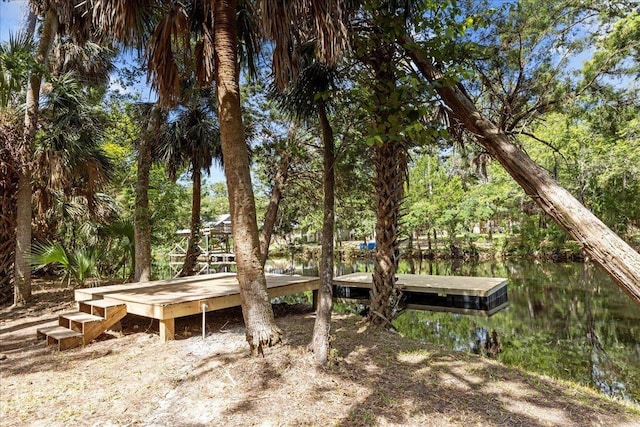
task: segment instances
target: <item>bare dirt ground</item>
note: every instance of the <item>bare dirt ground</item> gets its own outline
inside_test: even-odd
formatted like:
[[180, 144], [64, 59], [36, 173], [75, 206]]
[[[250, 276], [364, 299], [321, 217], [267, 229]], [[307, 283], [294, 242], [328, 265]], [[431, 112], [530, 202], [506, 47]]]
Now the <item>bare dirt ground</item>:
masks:
[[179, 319], [176, 325], [177, 341], [160, 343], [156, 324], [145, 318], [128, 316], [122, 321], [122, 331], [105, 334], [84, 348], [58, 352], [36, 340], [36, 328], [54, 324], [59, 313], [73, 309], [72, 290], [56, 288], [37, 291], [35, 304], [27, 309], [0, 309], [0, 426], [408, 426], [640, 426], [640, 409], [602, 396], [591, 390], [512, 368], [479, 356], [453, 353], [382, 330], [367, 328], [358, 316], [334, 316], [332, 363], [325, 369], [315, 367], [307, 347], [315, 319], [308, 306], [276, 306], [277, 320], [284, 332], [287, 342], [267, 351], [264, 357], [250, 358], [239, 308], [207, 315], [207, 338], [201, 339], [201, 317]]

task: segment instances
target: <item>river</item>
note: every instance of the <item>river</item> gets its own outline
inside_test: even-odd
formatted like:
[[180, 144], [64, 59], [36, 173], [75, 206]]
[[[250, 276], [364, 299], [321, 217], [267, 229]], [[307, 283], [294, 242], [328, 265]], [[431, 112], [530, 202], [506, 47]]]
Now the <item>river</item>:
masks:
[[[403, 259], [398, 273], [507, 277], [510, 306], [490, 317], [408, 310], [393, 322], [402, 334], [456, 351], [490, 354], [506, 364], [558, 378], [570, 380], [595, 388], [607, 395], [640, 404], [640, 306], [635, 303], [600, 269], [589, 264], [538, 262], [529, 260], [476, 262], [436, 261], [409, 262]], [[336, 266], [338, 275], [359, 271], [371, 271], [372, 263], [358, 260]], [[298, 267], [296, 272], [311, 276], [318, 273], [314, 262], [306, 262], [303, 268]], [[486, 339], [495, 332], [499, 345], [492, 345], [487, 352]]]

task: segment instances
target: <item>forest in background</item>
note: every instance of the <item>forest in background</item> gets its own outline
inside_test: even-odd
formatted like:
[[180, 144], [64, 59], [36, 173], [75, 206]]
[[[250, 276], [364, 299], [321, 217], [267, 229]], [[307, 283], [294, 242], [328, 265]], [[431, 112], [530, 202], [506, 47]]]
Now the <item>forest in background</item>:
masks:
[[[435, 101], [435, 91], [399, 53], [394, 56], [394, 87], [379, 91], [383, 72], [367, 64], [367, 41], [355, 39], [351, 52], [333, 69], [309, 63], [298, 83], [309, 90], [277, 92], [267, 59], [274, 45], [264, 43], [253, 74], [243, 68], [243, 117], [251, 154], [258, 218], [263, 218], [277, 183], [282, 192], [273, 233], [293, 245], [296, 233], [322, 229], [322, 154], [319, 122], [301, 114], [318, 100], [325, 101], [336, 142], [336, 229], [358, 240], [371, 240], [376, 221], [375, 176], [375, 148], [387, 142], [389, 131], [400, 136], [407, 153], [407, 183], [404, 189], [399, 239], [415, 239], [412, 247], [431, 244], [445, 250], [455, 247], [468, 255], [487, 242], [496, 254], [568, 258], [579, 256], [580, 248], [528, 198], [500, 165], [447, 115], [445, 106]], [[141, 142], [153, 134], [156, 144], [150, 152], [149, 203], [153, 260], [159, 268], [177, 238], [174, 232], [229, 210], [225, 184], [207, 182], [202, 176], [215, 162], [222, 163], [214, 90], [196, 85], [196, 70], [181, 62], [182, 79], [174, 108], [163, 113], [162, 125], [153, 124], [153, 106], [139, 101], [133, 80], [149, 71], [143, 61], [118, 68], [114, 65], [121, 48], [117, 43], [76, 45], [73, 37], [56, 37], [45, 75], [33, 153], [33, 241], [42, 265], [57, 261], [56, 268], [81, 284], [94, 277], [133, 277], [134, 223]], [[554, 2], [542, 9], [538, 1], [513, 3], [451, 2], [441, 7], [421, 3], [416, 26], [438, 63], [450, 65], [448, 80], [464, 82], [471, 98], [509, 137], [605, 223], [632, 245], [638, 246], [640, 138], [637, 43], [640, 24], [636, 2], [591, 2], [577, 7], [569, 2]], [[15, 143], [22, 133], [21, 112], [27, 79], [37, 65], [37, 44], [27, 32], [2, 43], [2, 157], [3, 213], [12, 211], [16, 164], [22, 159]], [[3, 269], [11, 264], [13, 238], [3, 239]], [[193, 201], [198, 188], [203, 188], [196, 219]], [[385, 129], [374, 119], [389, 110]], [[11, 235], [11, 225], [3, 216], [3, 237]], [[369, 14], [378, 4], [373, 1], [364, 8]], [[112, 90], [116, 86], [128, 88], [124, 93]]]

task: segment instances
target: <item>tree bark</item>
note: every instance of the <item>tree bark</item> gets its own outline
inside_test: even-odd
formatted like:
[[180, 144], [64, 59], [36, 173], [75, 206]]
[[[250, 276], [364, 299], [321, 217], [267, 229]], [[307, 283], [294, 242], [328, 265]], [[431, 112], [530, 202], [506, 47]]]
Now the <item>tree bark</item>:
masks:
[[320, 282], [318, 293], [318, 301], [312, 339], [310, 346], [314, 353], [317, 364], [326, 365], [330, 346], [330, 328], [333, 299], [332, 294], [334, 259], [334, 247], [333, 243], [335, 223], [335, 147], [333, 131], [326, 114], [326, 110], [323, 102], [318, 102], [317, 107], [323, 141], [323, 161], [324, 165], [323, 184], [324, 195], [323, 206], [323, 223], [321, 241]]
[[[32, 232], [31, 228], [32, 216], [31, 196], [32, 190], [32, 168], [31, 164], [33, 157], [35, 135], [37, 128], [40, 87], [42, 82], [42, 73], [35, 69], [30, 76], [27, 90], [24, 133], [22, 152], [24, 162], [18, 173], [18, 190], [16, 204], [16, 243], [14, 269], [14, 305], [27, 304], [31, 298], [31, 268], [29, 260], [31, 245]], [[46, 14], [43, 22], [36, 59], [37, 63], [46, 66], [51, 48], [58, 29], [58, 17], [54, 11], [49, 10]]]
[[401, 136], [393, 133], [389, 123], [392, 112], [389, 106], [389, 100], [396, 85], [396, 79], [392, 64], [394, 50], [384, 43], [374, 49], [371, 56], [370, 64], [375, 71], [375, 78], [376, 132], [381, 133], [381, 129], [385, 129], [387, 140], [374, 146], [375, 188], [376, 195], [375, 258], [369, 315], [369, 321], [373, 324], [391, 326], [395, 298], [397, 290], [395, 286], [399, 257], [398, 226], [407, 168], [406, 152]]
[[154, 104], [149, 114], [146, 132], [139, 140], [138, 145], [137, 171], [136, 194], [136, 203], [134, 215], [134, 233], [135, 239], [134, 280], [137, 282], [145, 282], [151, 280], [151, 231], [148, 194], [150, 169], [151, 167], [151, 145], [153, 137], [157, 130], [160, 120], [160, 108]]
[[530, 197], [574, 239], [580, 244], [589, 257], [602, 267], [630, 297], [640, 304], [640, 254], [612, 231], [599, 219], [530, 158], [523, 150], [511, 143], [506, 135], [493, 123], [479, 112], [461, 85], [447, 86], [441, 83], [442, 75], [429, 59], [407, 34], [398, 39], [425, 78], [432, 82], [443, 101], [457, 119], [471, 132], [476, 136], [479, 143], [489, 151]]
[[190, 229], [190, 233], [188, 241], [188, 246], [182, 270], [179, 276], [190, 276], [194, 274], [194, 269], [197, 263], [197, 259], [200, 254], [198, 243], [200, 240], [200, 221], [201, 199], [201, 170], [194, 166], [192, 181], [192, 208]]
[[[286, 153], [282, 153], [278, 169], [274, 178], [274, 184], [266, 213], [262, 230], [260, 237], [261, 253], [261, 263], [264, 268], [268, 256], [270, 242], [276, 222], [280, 202], [282, 198], [282, 191], [288, 178], [290, 163], [289, 155]], [[292, 136], [292, 132], [290, 129], [289, 136]]]
[[228, 191], [240, 291], [247, 338], [252, 354], [263, 353], [264, 345], [271, 346], [281, 341], [281, 331], [276, 325], [266, 286], [266, 281], [261, 261], [254, 196], [250, 173], [248, 150], [246, 146], [240, 103], [239, 76], [237, 55], [236, 0], [220, 0], [215, 2], [214, 35], [216, 84], [222, 148], [225, 165], [225, 172]]
[[393, 303], [396, 290], [395, 286], [399, 257], [398, 226], [405, 179], [406, 175], [402, 165], [407, 163], [403, 158], [403, 149], [398, 141], [389, 141], [376, 147], [374, 160], [376, 173], [375, 181], [377, 218], [376, 223], [376, 247], [371, 298], [369, 320], [376, 325], [389, 325], [393, 316]]

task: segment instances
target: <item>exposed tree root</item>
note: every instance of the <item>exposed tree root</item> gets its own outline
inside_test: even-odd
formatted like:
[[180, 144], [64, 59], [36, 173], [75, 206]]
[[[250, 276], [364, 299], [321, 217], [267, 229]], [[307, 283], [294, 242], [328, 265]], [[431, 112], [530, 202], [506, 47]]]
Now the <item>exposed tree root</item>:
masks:
[[264, 347], [271, 347], [276, 345], [282, 341], [282, 333], [281, 329], [277, 327], [267, 329], [257, 328], [247, 329], [246, 334], [246, 339], [250, 346], [251, 355], [254, 356], [260, 355], [264, 357]]

